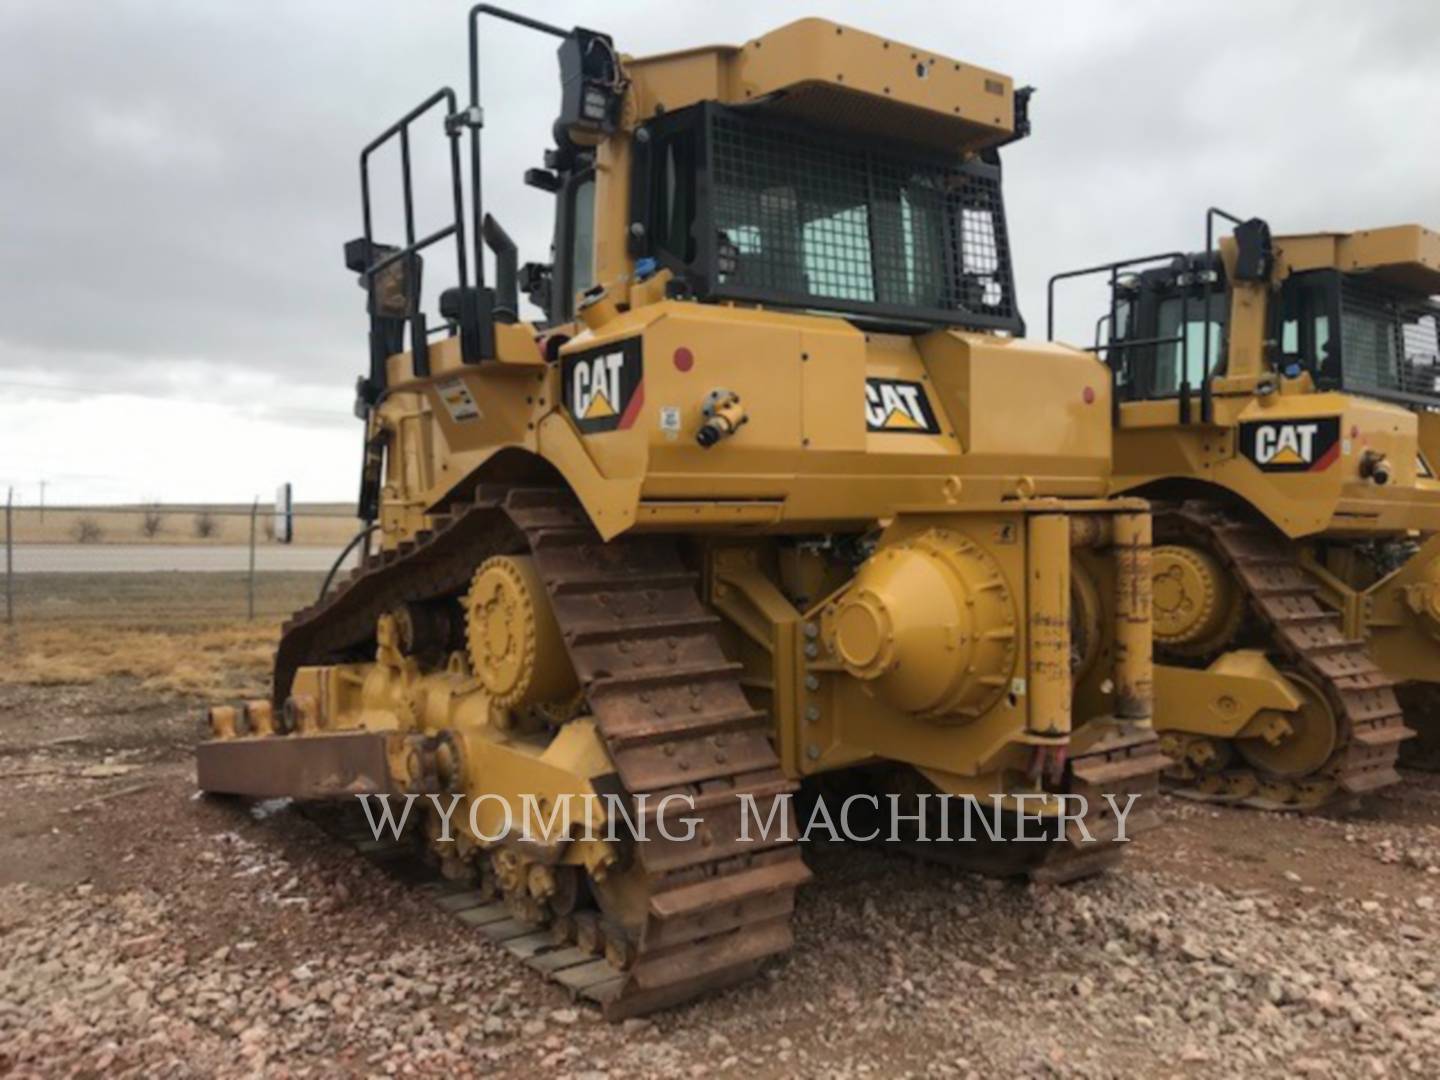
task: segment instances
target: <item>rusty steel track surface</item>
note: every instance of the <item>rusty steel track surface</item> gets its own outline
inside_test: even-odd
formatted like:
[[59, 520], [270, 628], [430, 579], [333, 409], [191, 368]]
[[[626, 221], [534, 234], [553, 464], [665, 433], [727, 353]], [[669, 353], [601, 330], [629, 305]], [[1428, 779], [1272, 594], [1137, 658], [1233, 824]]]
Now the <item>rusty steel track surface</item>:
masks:
[[[300, 665], [370, 659], [377, 616], [402, 604], [460, 594], [480, 562], [491, 555], [530, 552], [547, 592], [589, 708], [613, 762], [623, 795], [688, 794], [701, 823], [692, 841], [651, 840], [630, 847], [651, 886], [645, 927], [623, 952], [623, 964], [583, 927], [604, 914], [583, 911], [578, 943], [575, 919], [520, 919], [488, 889], [434, 883], [428, 888], [436, 903], [476, 927], [537, 970], [602, 1006], [611, 1019], [652, 1011], [740, 982], [793, 944], [791, 921], [795, 889], [810, 877], [793, 839], [739, 840], [741, 794], [751, 793], [764, 821], [774, 800], [793, 792], [774, 751], [768, 717], [749, 706], [740, 682], [740, 667], [726, 659], [716, 632], [721, 622], [698, 598], [698, 576], [685, 566], [674, 538], [641, 535], [603, 542], [569, 492], [546, 488], [488, 488], [433, 520], [434, 528], [368, 559], [333, 592], [287, 622], [276, 657], [274, 701], [280, 708]], [[1164, 762], [1148, 725], [1118, 726], [1062, 767], [1067, 790], [1093, 796], [1089, 831], [1105, 840], [1116, 830], [1099, 793], [1154, 795]], [[1121, 843], [1080, 844], [1020, 844], [988, 870], [1058, 883], [1105, 870], [1121, 856]], [[976, 869], [971, 844], [918, 845], [915, 854]], [[359, 850], [383, 861], [413, 852], [415, 846], [366, 838]], [[1140, 806], [1129, 826], [1135, 832], [1154, 818]]]
[[625, 796], [689, 795], [685, 817], [701, 819], [691, 840], [652, 837], [630, 849], [651, 888], [644, 927], [624, 949], [609, 948], [611, 960], [542, 933], [544, 926], [519, 921], [482, 891], [445, 893], [437, 901], [570, 989], [602, 1004], [611, 1018], [648, 1012], [739, 982], [753, 974], [764, 960], [791, 948], [794, 890], [809, 877], [796, 842], [777, 836], [741, 839], [742, 794], [750, 794], [764, 821], [774, 802], [794, 789], [780, 769], [764, 714], [751, 708], [715, 633], [719, 620], [702, 606], [696, 576], [684, 566], [673, 539], [641, 536], [603, 543], [572, 496], [548, 488], [480, 492], [475, 502], [437, 520], [437, 528], [365, 562], [338, 592], [297, 615], [286, 627], [277, 654], [275, 696], [283, 699], [299, 665], [328, 661], [369, 644], [378, 614], [401, 603], [442, 597], [462, 590], [479, 563], [491, 554], [529, 550], [549, 596], [573, 665]]
[[1177, 794], [1214, 801], [1273, 809], [1315, 809], [1400, 782], [1395, 765], [1401, 743], [1412, 733], [1405, 726], [1394, 683], [1371, 659], [1363, 641], [1346, 638], [1340, 614], [1322, 603], [1319, 584], [1302, 566], [1292, 543], [1267, 523], [1240, 519], [1221, 505], [1196, 501], [1173, 505], [1154, 505], [1157, 541], [1203, 545], [1223, 563], [1243, 592], [1251, 615], [1265, 635], [1264, 647], [1321, 687], [1339, 725], [1339, 745], [1322, 768], [1310, 777], [1287, 779], [1268, 776], [1249, 766], [1229, 766], [1216, 773], [1174, 771], [1168, 775]]

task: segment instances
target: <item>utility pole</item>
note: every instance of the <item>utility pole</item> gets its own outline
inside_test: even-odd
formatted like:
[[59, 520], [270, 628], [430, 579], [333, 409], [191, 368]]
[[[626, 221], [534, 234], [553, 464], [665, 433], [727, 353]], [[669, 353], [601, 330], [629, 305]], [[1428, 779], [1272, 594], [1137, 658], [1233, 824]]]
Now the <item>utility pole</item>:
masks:
[[44, 519], [45, 501], [45, 490], [48, 482], [42, 479], [39, 482], [40, 495], [39, 500], [39, 519], [42, 523]]
[[13, 511], [13, 485], [7, 491], [6, 517], [6, 625], [13, 625], [13, 549], [14, 544]]
[[248, 619], [253, 621], [255, 614], [255, 587], [258, 496], [253, 499], [250, 517], [249, 546], [248, 607]]

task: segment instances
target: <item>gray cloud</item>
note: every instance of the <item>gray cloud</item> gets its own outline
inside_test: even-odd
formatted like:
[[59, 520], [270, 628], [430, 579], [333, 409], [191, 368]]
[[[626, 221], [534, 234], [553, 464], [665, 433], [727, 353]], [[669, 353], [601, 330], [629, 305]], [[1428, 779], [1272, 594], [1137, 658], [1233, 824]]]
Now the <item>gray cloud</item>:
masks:
[[[7, 267], [0, 295], [0, 368], [164, 395], [191, 394], [198, 382], [225, 391], [227, 371], [270, 377], [273, 384], [334, 389], [338, 419], [365, 354], [361, 295], [341, 265], [340, 244], [359, 231], [357, 150], [375, 132], [440, 83], [464, 87], [464, 3], [197, 3], [180, 0], [117, 0], [69, 4], [11, 0], [0, 9], [0, 126], [8, 140], [0, 176], [0, 248]], [[1033, 332], [1043, 329], [1043, 281], [1051, 271], [1140, 251], [1197, 245], [1206, 205], [1267, 216], [1278, 229], [1349, 228], [1411, 220], [1436, 222], [1434, 125], [1440, 88], [1434, 65], [1440, 6], [1421, 0], [1363, 4], [1330, 0], [1263, 4], [967, 3], [816, 4], [829, 17], [999, 69], [1036, 86], [1034, 137], [1007, 154], [1008, 204], [1022, 297]], [[557, 103], [553, 43], [513, 28], [491, 24], [485, 50], [487, 202], [521, 243], [523, 258], [543, 258], [548, 247], [550, 198], [521, 186], [523, 168], [539, 162]], [[770, 3], [673, 3], [529, 5], [538, 16], [563, 25], [600, 23], [635, 54], [751, 37], [789, 18]], [[440, 187], [425, 190], [438, 210]]]

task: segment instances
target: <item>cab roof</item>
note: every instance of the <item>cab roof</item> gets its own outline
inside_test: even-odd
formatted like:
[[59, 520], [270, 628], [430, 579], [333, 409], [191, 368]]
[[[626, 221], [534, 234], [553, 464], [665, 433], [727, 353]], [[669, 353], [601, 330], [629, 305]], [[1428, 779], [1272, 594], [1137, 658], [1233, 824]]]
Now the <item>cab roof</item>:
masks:
[[623, 60], [630, 79], [633, 110], [627, 108], [627, 126], [636, 126], [659, 114], [708, 100], [734, 106], [763, 103], [769, 108], [822, 128], [894, 138], [949, 151], [974, 152], [1024, 136], [1023, 107], [1017, 110], [1015, 87], [1009, 76], [924, 49], [817, 18], [801, 19], [739, 45], [716, 45]]
[[1336, 269], [1346, 273], [1365, 273], [1403, 289], [1427, 295], [1440, 295], [1440, 233], [1414, 224], [1348, 232], [1331, 232], [1275, 236], [1277, 274], [1281, 277], [1313, 269]]

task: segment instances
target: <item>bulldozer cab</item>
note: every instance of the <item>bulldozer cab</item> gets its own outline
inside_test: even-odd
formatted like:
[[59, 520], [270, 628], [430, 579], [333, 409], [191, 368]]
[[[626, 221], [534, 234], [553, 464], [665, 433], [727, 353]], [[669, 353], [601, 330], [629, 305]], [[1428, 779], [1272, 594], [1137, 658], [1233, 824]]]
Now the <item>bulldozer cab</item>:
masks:
[[1221, 372], [1226, 336], [1228, 299], [1221, 280], [1224, 271], [1218, 260], [1181, 256], [1164, 265], [1120, 278], [1115, 284], [1114, 322], [1108, 326], [1108, 344], [1115, 353], [1117, 387], [1123, 401], [1179, 398], [1183, 388], [1199, 390], [1209, 374]]
[[[1254, 377], [1253, 392], [1263, 396], [1282, 386], [1293, 392], [1335, 392], [1395, 403], [1426, 412], [1440, 407], [1440, 302], [1440, 235], [1412, 226], [1350, 234], [1320, 234], [1273, 237], [1262, 219], [1242, 220], [1212, 209], [1206, 222], [1206, 250], [1194, 253], [1168, 252], [1060, 274], [1051, 280], [1050, 332], [1053, 340], [1055, 286], [1062, 281], [1097, 274], [1109, 274], [1110, 310], [1097, 321], [1092, 348], [1113, 370], [1117, 411], [1127, 402], [1175, 400], [1178, 424], [1214, 422], [1213, 398], [1228, 376]], [[1259, 315], [1237, 329], [1231, 326], [1238, 285]], [[1215, 220], [1228, 220], [1234, 233], [1216, 244]], [[1234, 363], [1236, 351], [1248, 354], [1248, 362]]]
[[[540, 328], [570, 324], [604, 288], [663, 280], [653, 297], [825, 312], [914, 334], [939, 326], [1024, 334], [1016, 299], [1000, 180], [999, 147], [1028, 134], [1028, 92], [997, 73], [949, 61], [818, 19], [801, 20], [742, 46], [715, 46], [639, 58], [618, 54], [608, 35], [580, 28], [566, 30], [481, 3], [470, 11], [469, 102], [444, 87], [373, 140], [361, 155], [364, 234], [346, 246], [346, 262], [370, 294], [372, 368], [360, 388], [362, 410], [384, 393], [387, 357], [410, 348], [416, 377], [428, 376], [427, 339], [436, 332], [459, 336], [467, 365], [495, 358], [495, 325], [517, 322], [520, 293], [544, 313]], [[492, 17], [557, 39], [562, 103], [542, 165], [525, 171], [526, 184], [556, 196], [551, 259], [518, 266], [514, 246], [481, 201], [481, 138], [485, 117], [480, 91], [480, 25]], [[417, 235], [411, 147], [438, 119], [451, 148], [448, 224], [427, 235]], [[404, 241], [381, 243], [372, 233], [372, 173], [377, 152], [399, 144]], [[422, 252], [439, 243], [455, 247], [453, 284], [440, 295], [439, 313], [421, 311]], [[494, 254], [495, 280], [487, 285], [481, 242]]]
[[781, 100], [738, 108], [705, 101], [668, 113], [639, 129], [632, 185], [631, 254], [673, 274], [676, 288], [698, 299], [836, 312], [871, 321], [1021, 332], [1005, 229], [998, 160], [969, 159], [873, 135], [864, 139], [799, 121]]
[[[567, 322], [620, 272], [635, 281], [664, 278], [662, 297], [830, 313], [911, 333], [943, 326], [1021, 334], [1000, 184], [999, 146], [1026, 135], [1028, 90], [1015, 91], [1004, 77], [919, 53], [818, 19], [800, 21], [741, 47], [709, 47], [650, 57], [617, 59], [618, 123], [591, 141], [577, 142], [567, 114], [555, 126], [557, 145], [529, 179], [558, 196], [552, 260], [521, 271], [529, 296], [555, 326]], [[562, 81], [571, 82], [561, 45]]]
[[1319, 390], [1335, 390], [1426, 407], [1440, 406], [1440, 333], [1436, 333], [1439, 306], [1428, 296], [1366, 273], [1347, 273], [1335, 268], [1322, 268], [1294, 273], [1282, 286], [1277, 314], [1278, 346], [1283, 373], [1291, 377], [1308, 371]]

